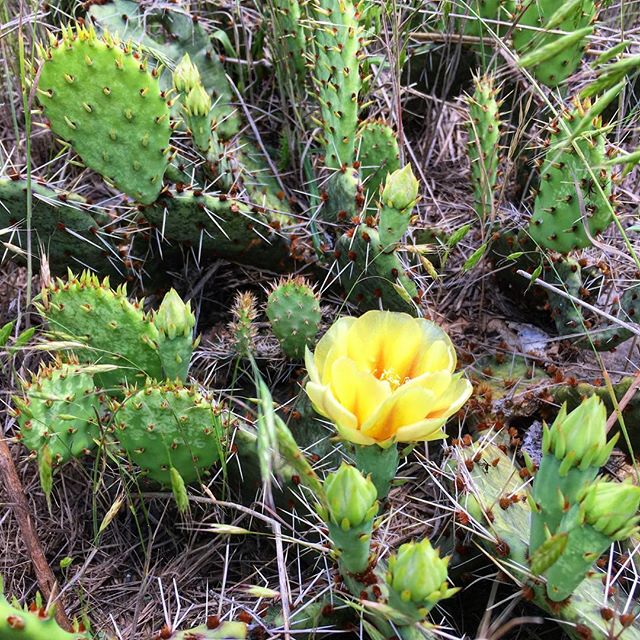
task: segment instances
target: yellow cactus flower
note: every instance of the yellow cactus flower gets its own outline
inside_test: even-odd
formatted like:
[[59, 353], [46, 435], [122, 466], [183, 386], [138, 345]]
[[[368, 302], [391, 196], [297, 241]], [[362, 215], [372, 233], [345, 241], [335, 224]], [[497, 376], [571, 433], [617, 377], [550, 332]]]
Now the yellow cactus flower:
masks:
[[359, 317], [341, 317], [319, 341], [313, 354], [307, 349], [305, 361], [309, 376], [306, 392], [319, 413], [333, 421], [341, 437], [356, 444], [388, 446], [395, 441], [404, 442], [428, 441], [447, 437], [443, 429], [448, 418], [461, 408], [472, 392], [471, 383], [459, 374], [455, 374], [456, 354], [450, 338], [439, 326], [427, 320], [402, 313], [385, 311], [370, 311]]

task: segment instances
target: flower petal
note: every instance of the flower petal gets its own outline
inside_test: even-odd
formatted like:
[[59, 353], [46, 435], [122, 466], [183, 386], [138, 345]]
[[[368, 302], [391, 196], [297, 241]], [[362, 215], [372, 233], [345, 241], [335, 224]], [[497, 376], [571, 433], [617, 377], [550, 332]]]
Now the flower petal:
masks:
[[342, 317], [335, 322], [318, 342], [314, 352], [314, 362], [318, 377], [324, 380], [324, 372], [329, 354], [332, 353], [332, 360], [346, 353], [347, 349], [347, 335], [350, 327], [357, 319], [353, 317]]
[[435, 399], [434, 393], [419, 386], [403, 386], [393, 393], [379, 408], [366, 424], [362, 425], [361, 429], [364, 434], [374, 438], [378, 441], [384, 441], [395, 436], [399, 429], [406, 425], [412, 424], [424, 419], [430, 411]]
[[472, 394], [473, 388], [470, 382], [460, 374], [453, 377], [451, 384], [443, 394], [436, 399], [430, 411], [426, 417], [431, 418], [437, 418], [441, 417], [448, 418], [457, 412], [464, 404]]
[[358, 429], [358, 423], [356, 417], [336, 400], [329, 388], [313, 382], [308, 382], [305, 388], [307, 394], [317, 412], [329, 419], [336, 425], [340, 425], [345, 428], [350, 429]]
[[426, 419], [400, 428], [396, 435], [398, 442], [416, 442], [429, 441], [446, 438], [447, 435], [443, 428], [446, 422], [446, 418], [436, 418], [432, 419]]
[[456, 356], [455, 351], [449, 340], [439, 340], [429, 344], [423, 342], [424, 348], [414, 360], [410, 373], [410, 377], [415, 378], [427, 373], [439, 371], [444, 371], [453, 372], [456, 365]]
[[331, 377], [331, 388], [336, 399], [341, 404], [357, 418], [358, 425], [362, 426], [392, 392], [388, 382], [379, 380], [367, 371], [360, 370], [354, 361], [346, 357], [342, 357], [333, 362]]

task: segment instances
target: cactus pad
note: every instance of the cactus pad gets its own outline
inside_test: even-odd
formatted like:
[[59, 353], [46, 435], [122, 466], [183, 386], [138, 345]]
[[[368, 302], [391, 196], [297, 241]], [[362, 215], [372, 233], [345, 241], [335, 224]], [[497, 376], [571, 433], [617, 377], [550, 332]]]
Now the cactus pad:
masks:
[[530, 3], [524, 3], [525, 8], [513, 33], [513, 44], [520, 55], [558, 44], [558, 51], [547, 57], [533, 68], [534, 75], [539, 81], [552, 88], [557, 86], [573, 74], [581, 62], [587, 35], [564, 46], [560, 41], [563, 32], [574, 33], [589, 26], [597, 14], [597, 3], [593, 0], [583, 0], [566, 15], [565, 7], [566, 3], [559, 3], [555, 0], [537, 0]]
[[318, 331], [321, 318], [320, 304], [316, 295], [313, 290], [303, 278], [297, 278], [282, 281], [275, 286], [269, 295], [266, 310], [273, 331], [279, 341], [283, 351], [288, 357], [299, 359], [304, 357], [305, 347], [312, 345]]
[[117, 369], [104, 373], [96, 374], [96, 381], [103, 388], [109, 390], [124, 382], [131, 383], [140, 378], [151, 377], [158, 379], [164, 377], [157, 347], [159, 332], [143, 311], [140, 304], [128, 301], [124, 285], [115, 290], [111, 289], [107, 278], [102, 282], [94, 275], [85, 272], [78, 278], [70, 276], [67, 282], [58, 279], [42, 292], [37, 310], [47, 319], [51, 332], [85, 344], [87, 348], [79, 348], [74, 351], [81, 362], [116, 365]]
[[340, 265], [341, 281], [348, 299], [355, 302], [364, 309], [374, 309], [383, 308], [389, 310], [402, 311], [415, 314], [415, 306], [412, 302], [412, 298], [417, 298], [418, 292], [415, 284], [406, 274], [396, 252], [384, 253], [377, 229], [363, 224], [341, 236], [336, 245], [336, 256]]
[[399, 149], [396, 134], [390, 126], [381, 120], [366, 120], [360, 127], [357, 134], [358, 156], [360, 176], [367, 195], [367, 201], [375, 202], [388, 174], [393, 172], [400, 168]]
[[95, 442], [100, 436], [98, 420], [101, 412], [99, 394], [93, 379], [93, 372], [75, 363], [69, 364], [56, 361], [52, 366], [42, 366], [32, 381], [24, 384], [23, 397], [14, 399], [18, 422], [20, 426], [20, 439], [26, 447], [39, 453], [46, 445], [54, 463], [63, 463], [74, 457], [78, 457], [96, 447]]
[[170, 129], [168, 108], [154, 73], [148, 72], [146, 62], [135, 52], [107, 34], [99, 39], [91, 28], [64, 29], [62, 40], [51, 38], [51, 46], [43, 51], [38, 94], [54, 133], [69, 141], [87, 166], [97, 171], [125, 193], [143, 204], [153, 202], [159, 194], [168, 161]]
[[[591, 130], [576, 132], [590, 105], [586, 102], [577, 105], [575, 111], [564, 113], [563, 122], [570, 131], [580, 134], [573, 142], [561, 126], [551, 135], [548, 148], [540, 169], [540, 184], [529, 229], [530, 236], [542, 247], [564, 253], [591, 245], [591, 241], [585, 230], [585, 223], [591, 236], [599, 234], [608, 226], [612, 219], [611, 206], [608, 200], [612, 193], [611, 169], [605, 166], [605, 137], [601, 130], [602, 123], [599, 117], [593, 121]], [[573, 144], [577, 146], [585, 158], [586, 164], [578, 154]]]
[[176, 469], [186, 484], [205, 478], [207, 470], [221, 457], [221, 423], [210, 399], [203, 397], [196, 388], [170, 384], [160, 385], [150, 382], [143, 388], [127, 393], [123, 403], [114, 403], [114, 420], [116, 436], [121, 446], [128, 455], [151, 479], [164, 486], [171, 486], [171, 468]]
[[472, 182], [474, 193], [474, 205], [476, 212], [481, 220], [487, 220], [493, 211], [494, 192], [496, 187], [499, 156], [500, 128], [500, 104], [496, 98], [497, 90], [494, 85], [494, 81], [491, 75], [475, 78], [475, 92], [467, 101], [469, 107], [468, 142]]

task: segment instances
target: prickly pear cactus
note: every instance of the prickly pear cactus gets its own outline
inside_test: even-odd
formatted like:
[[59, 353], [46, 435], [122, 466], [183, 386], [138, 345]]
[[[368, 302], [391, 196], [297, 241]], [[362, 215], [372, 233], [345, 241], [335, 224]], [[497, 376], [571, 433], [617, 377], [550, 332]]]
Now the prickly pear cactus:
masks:
[[[612, 193], [611, 168], [606, 166], [605, 137], [601, 130], [602, 122], [600, 117], [595, 118], [588, 129], [584, 130], [583, 119], [591, 105], [589, 101], [577, 102], [575, 110], [563, 113], [561, 125], [556, 127], [550, 138], [548, 148], [540, 168], [540, 184], [529, 229], [530, 236], [544, 248], [564, 253], [591, 245], [590, 235], [594, 236], [602, 232], [612, 220], [611, 206], [609, 200]], [[580, 149], [585, 161], [579, 155], [574, 144]], [[569, 136], [562, 125], [568, 126]], [[575, 140], [571, 139], [573, 134], [578, 134]], [[589, 236], [585, 230], [585, 225], [589, 229]]]
[[496, 187], [499, 158], [499, 149], [501, 122], [500, 117], [500, 104], [497, 99], [498, 92], [492, 76], [487, 75], [475, 78], [475, 93], [467, 99], [469, 110], [469, 120], [467, 125], [468, 135], [468, 146], [474, 195], [474, 208], [482, 221], [489, 219], [494, 209], [494, 196]]
[[186, 387], [180, 384], [148, 382], [143, 388], [126, 392], [124, 400], [120, 402], [114, 400], [112, 406], [114, 413], [115, 437], [131, 460], [138, 465], [149, 478], [164, 486], [175, 486], [171, 471], [175, 470], [186, 484], [204, 479], [212, 465], [222, 457], [221, 426], [219, 417], [211, 399], [205, 397], [194, 387]]
[[321, 319], [321, 312], [318, 298], [312, 288], [304, 278], [295, 278], [282, 281], [274, 286], [268, 298], [266, 310], [273, 331], [280, 343], [283, 352], [290, 358], [299, 359], [304, 358], [305, 348], [312, 345], [316, 337]]
[[383, 308], [389, 310], [402, 311], [414, 314], [416, 309], [413, 299], [417, 299], [418, 293], [415, 283], [406, 275], [405, 270], [396, 252], [385, 253], [377, 230], [365, 224], [361, 224], [342, 235], [336, 245], [336, 256], [340, 269], [340, 277], [347, 299], [356, 303], [364, 309], [374, 309]]
[[545, 585], [539, 581], [532, 581], [527, 554], [530, 525], [530, 508], [523, 490], [523, 482], [519, 469], [508, 455], [487, 439], [467, 447], [454, 449], [456, 485], [462, 491], [459, 500], [461, 508], [473, 518], [474, 526], [478, 527], [480, 541], [494, 556], [496, 563], [505, 563], [505, 571], [525, 587], [524, 592], [537, 605], [555, 619], [567, 623], [562, 627], [574, 640], [582, 640], [585, 636], [595, 640], [607, 640], [618, 635], [625, 640], [638, 640], [640, 636], [640, 624], [635, 621], [624, 627], [619, 616], [625, 609], [626, 594], [617, 591], [608, 595], [602, 581], [603, 573], [597, 570], [585, 578], [569, 598], [562, 602], [551, 602], [547, 597]]
[[[50, 271], [54, 273], [65, 273], [70, 263], [98, 270], [102, 273], [113, 271], [120, 260], [112, 235], [103, 229], [109, 224], [107, 220], [99, 221], [92, 215], [89, 205], [82, 196], [51, 188], [32, 181], [32, 216], [31, 220], [33, 255], [40, 256], [39, 244], [47, 257]], [[5, 240], [26, 250], [27, 182], [21, 179], [0, 178], [0, 229], [15, 228], [15, 232], [4, 236]]]
[[38, 96], [54, 133], [69, 141], [87, 166], [95, 170], [121, 190], [141, 203], [152, 203], [159, 194], [168, 161], [170, 129], [168, 104], [159, 87], [156, 71], [148, 72], [146, 61], [135, 51], [107, 33], [98, 39], [93, 28], [63, 28], [61, 40], [51, 36], [49, 47], [40, 51], [42, 59], [38, 89]]
[[176, 632], [167, 637], [167, 640], [245, 640], [248, 636], [248, 629], [246, 624], [242, 622], [231, 621], [227, 621], [216, 624], [212, 622], [192, 629]]
[[359, 104], [359, 95], [362, 83], [359, 67], [364, 31], [357, 2], [353, 0], [312, 0], [312, 6], [316, 64], [314, 66], [314, 77], [320, 108], [325, 140], [325, 165], [331, 169], [339, 169], [352, 165], [355, 159], [355, 141]]
[[39, 453], [46, 447], [53, 463], [63, 463], [73, 457], [78, 457], [93, 450], [100, 435], [99, 420], [102, 412], [100, 397], [93, 378], [94, 370], [76, 363], [64, 363], [58, 360], [50, 365], [43, 365], [31, 381], [23, 383], [23, 396], [14, 398], [15, 411], [20, 428], [20, 440], [28, 448]]
[[[598, 4], [595, 0], [581, 0], [576, 6], [572, 3], [559, 3], [555, 0], [537, 0], [530, 3], [523, 3], [525, 10], [520, 16], [513, 33], [513, 43], [520, 56], [544, 49], [549, 52], [533, 69], [534, 75], [539, 81], [552, 88], [557, 86], [569, 77], [578, 67], [582, 59], [588, 33], [583, 33], [581, 37], [579, 32], [589, 26], [594, 20], [597, 14]], [[568, 41], [562, 32], [577, 35]]]
[[375, 204], [381, 188], [385, 181], [388, 174], [400, 169], [400, 162], [398, 142], [396, 134], [388, 124], [381, 120], [366, 120], [359, 128], [356, 142], [358, 153], [359, 170], [361, 179], [367, 195], [367, 201]]
[[218, 257], [279, 271], [289, 262], [289, 247], [285, 238], [276, 231], [279, 225], [256, 206], [251, 207], [246, 204], [227, 196], [210, 196], [198, 191], [184, 190], [169, 193], [152, 206], [146, 208], [140, 213], [139, 221], [143, 227], [146, 221], [156, 228], [161, 240], [180, 246], [194, 254], [197, 261], [206, 258]]
[[409, 227], [412, 212], [418, 198], [419, 184], [413, 173], [411, 165], [406, 165], [403, 169], [399, 169], [387, 175], [384, 189], [380, 195], [379, 210], [379, 235], [380, 241], [386, 252], [394, 249], [396, 244], [400, 242]]
[[20, 607], [17, 602], [11, 603], [2, 595], [2, 583], [0, 580], [0, 637], [4, 640], [90, 640], [89, 634], [82, 632], [68, 632], [64, 630], [56, 623], [51, 611], [47, 612], [44, 608], [35, 606], [25, 609]]
[[128, 300], [124, 284], [114, 290], [109, 285], [108, 277], [101, 282], [95, 275], [84, 272], [77, 278], [70, 274], [67, 282], [57, 279], [42, 291], [37, 307], [42, 316], [48, 321], [50, 332], [85, 345], [73, 349], [81, 363], [115, 365], [114, 370], [96, 374], [95, 379], [101, 388], [110, 391], [125, 382], [130, 384], [146, 377], [160, 379], [164, 377], [157, 346], [159, 331], [144, 312], [140, 302], [133, 303]]
[[356, 216], [357, 212], [364, 200], [363, 189], [359, 179], [358, 171], [350, 167], [346, 167], [342, 170], [338, 170], [331, 174], [327, 182], [326, 189], [323, 195], [325, 201], [321, 211], [322, 219], [330, 223], [349, 223]]

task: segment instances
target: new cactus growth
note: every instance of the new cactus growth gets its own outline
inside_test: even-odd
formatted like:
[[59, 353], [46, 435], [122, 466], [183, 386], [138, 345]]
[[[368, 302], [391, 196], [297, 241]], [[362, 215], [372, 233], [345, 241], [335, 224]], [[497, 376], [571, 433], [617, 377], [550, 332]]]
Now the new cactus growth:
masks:
[[590, 26], [597, 14], [597, 3], [593, 0], [575, 0], [561, 4], [553, 0], [536, 0], [535, 2], [521, 3], [524, 9], [513, 32], [513, 44], [520, 55], [538, 56], [538, 60], [533, 59], [532, 67], [536, 79], [550, 87], [556, 87], [574, 73], [581, 61]]
[[595, 394], [567, 415], [564, 404], [551, 428], [544, 426], [543, 457], [532, 488], [532, 498], [536, 508], [532, 511], [530, 550], [533, 554], [543, 543], [548, 535], [555, 534], [566, 511], [566, 505], [575, 503], [578, 493], [586, 486], [594, 481], [600, 469], [608, 459], [618, 437], [606, 441], [606, 408]]
[[280, 343], [283, 352], [290, 358], [299, 359], [304, 358], [305, 348], [313, 344], [318, 331], [321, 319], [321, 313], [319, 299], [309, 284], [302, 277], [280, 281], [269, 294], [266, 310], [273, 331]]
[[379, 195], [380, 188], [384, 185], [387, 175], [394, 172], [400, 168], [399, 148], [396, 134], [390, 126], [381, 120], [366, 120], [359, 128], [356, 139], [360, 176], [367, 195], [367, 201], [375, 203]]
[[414, 313], [416, 308], [411, 300], [417, 298], [418, 292], [415, 283], [408, 277], [396, 251], [384, 253], [387, 248], [382, 244], [377, 230], [364, 223], [340, 236], [336, 246], [336, 255], [340, 269], [340, 276], [347, 298], [357, 303], [365, 309], [377, 309], [381, 304], [384, 309]]
[[256, 297], [251, 292], [241, 292], [236, 295], [232, 309], [233, 319], [229, 326], [229, 328], [232, 334], [236, 352], [238, 356], [245, 358], [255, 355], [255, 342], [257, 335], [257, 330], [255, 323], [258, 314]]
[[406, 616], [413, 622], [419, 622], [424, 620], [433, 607], [441, 601], [454, 595], [460, 589], [454, 588], [449, 588], [447, 583], [449, 558], [441, 558], [438, 550], [434, 549], [427, 538], [418, 543], [414, 542], [401, 545], [397, 552], [388, 560], [387, 583], [389, 591], [389, 605], [393, 608]]
[[544, 574], [547, 581], [547, 594], [552, 601], [560, 602], [570, 597], [592, 567], [594, 563], [611, 545], [615, 541], [627, 539], [638, 530], [638, 509], [640, 505], [640, 487], [627, 483], [617, 483], [600, 480], [584, 487], [575, 506], [570, 509], [563, 518], [557, 534], [566, 536], [565, 548]]
[[156, 71], [148, 72], [146, 61], [128, 45], [123, 45], [117, 38], [105, 33], [102, 38], [97, 37], [93, 29], [79, 26], [74, 28], [63, 28], [61, 40], [51, 36], [49, 47], [40, 51], [42, 57], [38, 94], [53, 131], [70, 143], [86, 164], [133, 198], [143, 203], [153, 202], [159, 194], [168, 161], [170, 129], [169, 124], [169, 107], [159, 87]]
[[590, 237], [601, 233], [612, 221], [612, 211], [609, 199], [612, 193], [611, 168], [606, 166], [605, 137], [602, 131], [602, 121], [599, 116], [593, 119], [590, 127], [585, 127], [584, 117], [589, 114], [590, 101], [577, 102], [574, 110], [563, 114], [561, 123], [556, 125], [540, 168], [540, 184], [529, 229], [530, 236], [544, 248], [564, 253], [591, 245]]
[[392, 250], [402, 238], [409, 227], [412, 211], [417, 201], [419, 184], [413, 173], [411, 165], [406, 165], [403, 169], [399, 169], [387, 175], [384, 188], [380, 196], [379, 217], [379, 239], [386, 252]]
[[194, 387], [186, 387], [178, 383], [163, 383], [148, 382], [144, 387], [126, 392], [123, 402], [113, 400], [115, 435], [122, 448], [133, 462], [137, 464], [148, 477], [163, 486], [176, 487], [176, 483], [172, 476], [172, 469], [178, 473], [184, 483], [191, 483], [205, 478], [210, 468], [222, 455], [222, 435], [220, 418], [210, 399], [205, 397]]
[[159, 338], [159, 330], [144, 312], [140, 302], [132, 303], [127, 299], [126, 288], [123, 284], [115, 290], [110, 287], [108, 277], [101, 282], [97, 276], [84, 272], [77, 278], [70, 274], [67, 282], [57, 279], [42, 291], [37, 307], [39, 312], [47, 319], [50, 331], [80, 344], [74, 351], [80, 362], [114, 365], [113, 370], [96, 374], [95, 379], [99, 386], [109, 392], [124, 382], [133, 383], [137, 380], [149, 377], [160, 379], [164, 377], [157, 345]]
[[165, 377], [174, 380], [186, 380], [194, 346], [193, 331], [196, 321], [189, 301], [185, 304], [175, 290], [171, 289], [165, 296], [159, 308], [151, 319], [158, 331], [158, 353]]
[[329, 529], [329, 534], [338, 557], [340, 565], [346, 573], [357, 575], [365, 571], [369, 564], [371, 537], [375, 517], [378, 511], [377, 492], [374, 484], [355, 467], [343, 463], [338, 471], [328, 475], [324, 483], [327, 507], [319, 507], [319, 512]]
[[469, 142], [468, 146], [474, 195], [474, 207], [481, 221], [489, 220], [494, 210], [494, 197], [497, 181], [501, 122], [500, 117], [500, 103], [497, 99], [498, 91], [495, 87], [493, 77], [488, 75], [475, 78], [475, 93], [467, 99], [469, 110], [469, 120], [467, 126]]

